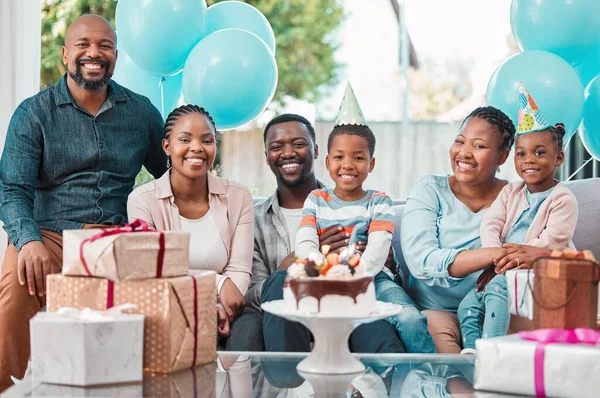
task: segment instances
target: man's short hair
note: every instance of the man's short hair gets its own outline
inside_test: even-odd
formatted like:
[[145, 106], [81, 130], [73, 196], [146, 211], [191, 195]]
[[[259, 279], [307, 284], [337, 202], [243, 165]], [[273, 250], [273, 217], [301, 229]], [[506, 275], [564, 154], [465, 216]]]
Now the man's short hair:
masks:
[[316, 141], [316, 137], [315, 133], [314, 128], [310, 122], [305, 118], [301, 116], [296, 114], [287, 113], [278, 116], [271, 120], [266, 126], [264, 130], [263, 136], [263, 140], [265, 144], [268, 131], [272, 126], [279, 124], [290, 122], [298, 122], [305, 125], [310, 135], [314, 144]]

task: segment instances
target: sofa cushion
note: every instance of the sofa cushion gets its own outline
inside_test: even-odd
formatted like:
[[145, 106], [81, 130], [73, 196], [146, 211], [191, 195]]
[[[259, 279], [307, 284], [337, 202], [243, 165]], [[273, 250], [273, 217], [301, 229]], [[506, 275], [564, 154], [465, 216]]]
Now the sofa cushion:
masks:
[[[593, 179], [577, 180], [564, 183], [573, 193], [577, 199], [579, 207], [579, 216], [573, 240], [575, 247], [579, 250], [591, 249], [596, 258], [600, 260], [600, 178], [591, 178]], [[403, 257], [400, 241], [400, 224], [404, 210], [405, 202], [396, 201], [394, 205], [395, 217], [395, 229], [392, 244], [396, 254], [399, 264], [399, 268], [404, 284], [407, 280], [409, 272]]]

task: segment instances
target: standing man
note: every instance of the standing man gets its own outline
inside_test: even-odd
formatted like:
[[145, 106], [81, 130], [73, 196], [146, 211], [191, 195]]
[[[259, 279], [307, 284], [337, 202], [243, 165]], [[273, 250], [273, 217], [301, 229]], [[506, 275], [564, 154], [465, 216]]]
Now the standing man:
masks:
[[[254, 318], [263, 314], [260, 303], [283, 298], [283, 284], [288, 267], [295, 261], [294, 245], [296, 232], [300, 221], [304, 202], [311, 191], [325, 186], [315, 177], [313, 164], [319, 153], [313, 126], [304, 117], [293, 114], [283, 114], [270, 121], [265, 128], [264, 135], [266, 161], [277, 179], [277, 190], [272, 196], [255, 206], [255, 228], [252, 284], [246, 295], [247, 307], [254, 311]], [[310, 351], [310, 333], [304, 326], [264, 312], [263, 332], [266, 351]], [[406, 352], [394, 327], [383, 320], [358, 327], [350, 337], [350, 348], [355, 352]], [[349, 235], [339, 230], [333, 230], [320, 237], [320, 245], [330, 244], [332, 251], [348, 245]]]
[[9, 244], [2, 267], [2, 278], [0, 282], [0, 392], [11, 386], [11, 376], [23, 378], [30, 354], [29, 321], [45, 304], [45, 276], [60, 272], [62, 265], [62, 231], [98, 225], [117, 225], [127, 223], [126, 201], [143, 164], [156, 178], [166, 170], [166, 157], [162, 149], [163, 123], [161, 115], [148, 99], [121, 86], [111, 80], [117, 58], [116, 33], [108, 22], [98, 15], [84, 15], [72, 23], [67, 30], [61, 57], [68, 71], [57, 83], [22, 102], [12, 116], [0, 165], [0, 215], [9, 238]]

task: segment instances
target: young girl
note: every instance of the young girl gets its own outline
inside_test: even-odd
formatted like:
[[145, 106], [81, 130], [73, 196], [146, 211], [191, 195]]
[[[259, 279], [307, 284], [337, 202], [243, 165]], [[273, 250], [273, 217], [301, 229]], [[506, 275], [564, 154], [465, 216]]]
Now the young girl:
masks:
[[[480, 232], [482, 247], [500, 247], [504, 244], [522, 244], [541, 247], [551, 250], [560, 250], [573, 246], [572, 240], [578, 216], [578, 208], [575, 196], [560, 182], [554, 179], [556, 168], [563, 164], [564, 156], [562, 148], [565, 131], [563, 124], [549, 126], [535, 103], [524, 87], [520, 84], [519, 93], [520, 104], [518, 133], [515, 143], [515, 163], [516, 171], [523, 180], [506, 185], [483, 218]], [[463, 299], [457, 313], [463, 338], [463, 353], [474, 353], [476, 338], [489, 338], [506, 334], [510, 321], [505, 275], [497, 274], [482, 291], [472, 291]], [[520, 262], [517, 257], [508, 264], [509, 268], [532, 266]], [[491, 266], [481, 278], [486, 279], [495, 270]]]

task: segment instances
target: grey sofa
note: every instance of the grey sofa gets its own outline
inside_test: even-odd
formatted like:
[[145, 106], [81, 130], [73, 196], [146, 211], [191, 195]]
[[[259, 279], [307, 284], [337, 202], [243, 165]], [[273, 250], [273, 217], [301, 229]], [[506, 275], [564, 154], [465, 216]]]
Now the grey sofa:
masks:
[[[579, 216], [574, 238], [574, 245], [579, 250], [591, 249], [596, 258], [600, 260], [600, 178], [591, 178], [593, 179], [577, 180], [564, 183], [574, 194], [577, 198], [579, 206]], [[400, 242], [400, 227], [404, 210], [405, 201], [394, 201], [395, 219], [395, 231], [392, 244], [399, 262], [399, 270], [403, 278], [403, 282], [407, 281], [409, 274], [407, 267], [402, 254], [402, 250]]]

